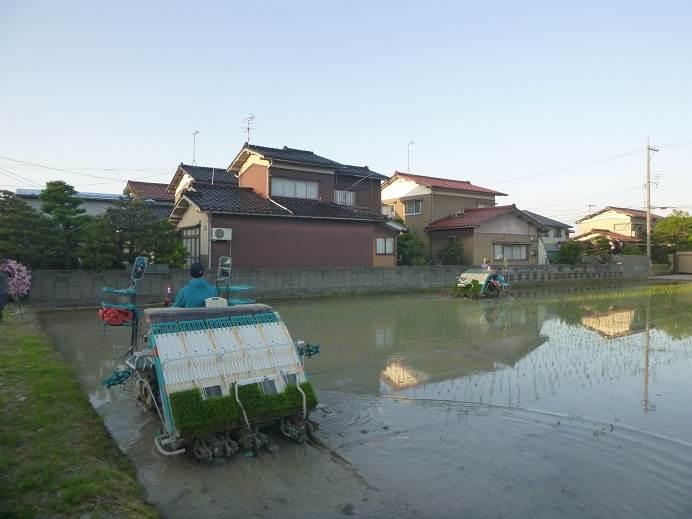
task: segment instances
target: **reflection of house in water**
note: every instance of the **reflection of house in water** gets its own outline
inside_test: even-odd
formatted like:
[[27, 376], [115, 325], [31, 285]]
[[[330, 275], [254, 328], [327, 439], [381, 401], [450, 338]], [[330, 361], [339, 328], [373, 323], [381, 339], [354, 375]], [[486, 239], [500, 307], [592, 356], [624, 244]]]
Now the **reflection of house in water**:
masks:
[[468, 325], [463, 336], [458, 337], [453, 346], [443, 349], [431, 350], [426, 348], [389, 360], [380, 373], [380, 394], [389, 394], [424, 384], [458, 378], [477, 373], [495, 370], [500, 366], [511, 366], [546, 341], [540, 334], [544, 313], [543, 308], [539, 306], [512, 308], [508, 306], [493, 305], [485, 307], [479, 312], [465, 312], [461, 317]]
[[605, 338], [610, 339], [624, 336], [644, 330], [644, 323], [639, 320], [635, 310], [631, 308], [612, 308], [606, 311], [590, 311], [581, 318], [581, 324], [588, 329], [596, 332]]
[[427, 374], [413, 369], [397, 362], [392, 362], [386, 366], [380, 375], [381, 383], [387, 388], [394, 390], [399, 390], [409, 388], [425, 382], [431, 378]]

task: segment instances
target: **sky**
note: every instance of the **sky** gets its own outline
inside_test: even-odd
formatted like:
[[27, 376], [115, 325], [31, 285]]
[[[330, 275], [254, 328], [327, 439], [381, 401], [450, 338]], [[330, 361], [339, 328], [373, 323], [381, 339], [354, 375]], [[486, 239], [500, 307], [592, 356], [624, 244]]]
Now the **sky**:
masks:
[[363, 165], [386, 175], [407, 169], [407, 145], [411, 140], [411, 173], [465, 180], [509, 194], [497, 200], [570, 223], [592, 209], [608, 205], [644, 207], [645, 148], [648, 136], [659, 151], [653, 155], [653, 205], [692, 208], [692, 2], [565, 2], [371, 2], [31, 2], [0, 0], [0, 189], [39, 186], [50, 180], [65, 180], [81, 191], [120, 193], [127, 179], [168, 182], [178, 163], [193, 161], [193, 132], [197, 130], [196, 164], [226, 168], [246, 140], [241, 121], [253, 113], [257, 119], [250, 141], [260, 145], [306, 149], [344, 163]]

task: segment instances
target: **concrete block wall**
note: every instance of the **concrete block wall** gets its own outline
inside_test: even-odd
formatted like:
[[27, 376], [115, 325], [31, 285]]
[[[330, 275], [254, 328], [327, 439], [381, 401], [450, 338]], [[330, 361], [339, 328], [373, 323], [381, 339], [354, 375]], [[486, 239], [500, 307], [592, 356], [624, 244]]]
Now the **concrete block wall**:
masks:
[[[233, 270], [232, 280], [233, 284], [248, 284], [256, 287], [255, 297], [278, 298], [338, 294], [449, 288], [465, 266], [412, 266], [391, 268], [363, 267], [341, 268], [268, 268], [264, 269], [238, 268]], [[126, 288], [130, 283], [128, 274], [125, 270], [93, 271], [71, 271], [37, 270], [32, 273], [31, 303], [40, 306], [96, 306], [103, 300], [113, 300], [103, 292], [101, 287]], [[648, 273], [647, 262], [618, 261], [607, 265], [581, 265], [573, 267], [564, 265], [547, 265], [510, 268], [509, 275], [512, 285], [518, 287], [552, 283], [559, 284], [592, 280], [645, 279]], [[162, 302], [166, 295], [166, 288], [171, 287], [173, 294], [189, 280], [188, 271], [172, 269], [166, 273], [146, 273], [139, 286], [139, 301], [147, 303]]]

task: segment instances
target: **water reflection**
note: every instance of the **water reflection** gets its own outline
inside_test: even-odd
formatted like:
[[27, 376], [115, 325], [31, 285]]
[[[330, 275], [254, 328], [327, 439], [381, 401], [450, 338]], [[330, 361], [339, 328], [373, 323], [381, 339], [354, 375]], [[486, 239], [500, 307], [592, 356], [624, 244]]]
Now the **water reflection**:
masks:
[[322, 355], [308, 363], [310, 376], [319, 389], [335, 389], [349, 392], [483, 403], [515, 407], [538, 407], [563, 412], [614, 415], [638, 409], [645, 414], [656, 409], [652, 399], [669, 390], [678, 375], [668, 375], [662, 383], [656, 377], [667, 367], [691, 364], [692, 345], [683, 339], [692, 335], [692, 327], [687, 316], [692, 304], [689, 297], [681, 296], [633, 299], [616, 302], [597, 300], [577, 303], [557, 300], [460, 301], [439, 297], [417, 295], [359, 298], [321, 302], [291, 302], [278, 308], [296, 334], [324, 344]]

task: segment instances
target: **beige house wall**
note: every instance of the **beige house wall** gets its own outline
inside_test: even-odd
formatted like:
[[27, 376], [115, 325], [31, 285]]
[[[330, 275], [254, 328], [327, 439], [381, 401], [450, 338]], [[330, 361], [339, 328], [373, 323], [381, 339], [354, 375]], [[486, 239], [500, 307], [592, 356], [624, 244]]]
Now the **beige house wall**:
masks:
[[[595, 229], [601, 229], [608, 230], [631, 237], [638, 237], [636, 227], [640, 225], [642, 229], [646, 229], [646, 218], [632, 217], [614, 210], [610, 210], [583, 221], [578, 224], [578, 234], [583, 234]], [[652, 227], [656, 222], [658, 218], [652, 218]]]
[[180, 230], [181, 229], [200, 225], [200, 260], [208, 269], [209, 249], [210, 241], [209, 214], [199, 211], [194, 205], [190, 205], [183, 214], [181, 219], [176, 224], [176, 229]]
[[493, 264], [499, 263], [494, 258], [494, 253], [493, 249], [495, 244], [519, 244], [528, 246], [528, 254], [526, 260], [508, 260], [509, 265], [538, 265], [538, 244], [535, 234], [516, 235], [514, 234], [482, 233], [474, 232], [473, 247], [472, 265], [480, 265], [485, 258], [489, 258]]
[[[396, 216], [402, 219], [405, 225], [420, 236], [424, 243], [426, 253], [429, 259], [434, 257], [441, 245], [432, 243], [430, 235], [424, 231], [426, 226], [434, 221], [451, 215], [452, 213], [482, 206], [490, 207], [495, 205], [495, 197], [490, 195], [482, 195], [461, 194], [435, 190], [427, 193], [423, 192], [409, 196], [405, 196], [395, 199], [385, 199], [386, 189], [383, 193], [383, 204], [394, 204]], [[405, 201], [422, 200], [421, 214], [416, 215], [405, 215]]]

